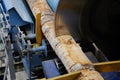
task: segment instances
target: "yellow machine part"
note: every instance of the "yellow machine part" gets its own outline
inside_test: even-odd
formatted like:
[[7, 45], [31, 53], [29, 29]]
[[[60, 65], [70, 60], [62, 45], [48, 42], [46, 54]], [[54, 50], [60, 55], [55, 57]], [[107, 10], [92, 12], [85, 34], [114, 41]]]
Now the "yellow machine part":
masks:
[[41, 28], [41, 19], [40, 21], [41, 17], [41, 14], [40, 13], [36, 15], [36, 23], [35, 21], [36, 25], [35, 29], [36, 33], [36, 40], [37, 44], [41, 45], [43, 36]]
[[[120, 71], [120, 60], [116, 61], [110, 61], [106, 62], [96, 63], [93, 64], [96, 70], [100, 72], [113, 72]], [[81, 72], [79, 71], [74, 71], [76, 72], [71, 72], [71, 73], [59, 76], [53, 78], [47, 79], [46, 78], [40, 79], [35, 79], [38, 80], [75, 80], [75, 78], [79, 76]]]

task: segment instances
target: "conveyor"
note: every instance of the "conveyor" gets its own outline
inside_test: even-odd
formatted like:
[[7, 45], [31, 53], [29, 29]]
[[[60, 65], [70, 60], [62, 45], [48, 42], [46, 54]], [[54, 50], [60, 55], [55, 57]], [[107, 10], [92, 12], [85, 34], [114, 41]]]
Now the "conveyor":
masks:
[[[120, 16], [119, 9], [119, 1], [108, 0], [102, 0], [98, 1], [92, 0], [91, 1], [87, 0], [0, 0], [0, 45], [4, 46], [0, 50], [0, 61], [4, 61], [1, 64], [5, 66], [0, 66], [0, 76], [1, 76], [0, 80], [18, 80], [16, 76], [15, 77], [16, 72], [24, 69], [26, 73], [28, 78], [25, 80], [85, 80], [89, 79], [98, 80], [120, 80], [119, 72], [120, 70], [120, 58], [118, 53], [120, 52], [119, 45], [119, 28], [118, 30], [119, 22], [119, 14]], [[1, 56], [4, 53], [5, 56]]]

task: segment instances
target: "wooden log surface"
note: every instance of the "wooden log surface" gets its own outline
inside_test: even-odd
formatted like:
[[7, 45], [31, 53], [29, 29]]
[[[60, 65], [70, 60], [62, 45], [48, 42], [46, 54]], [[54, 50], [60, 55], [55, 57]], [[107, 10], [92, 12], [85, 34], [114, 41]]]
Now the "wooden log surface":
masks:
[[81, 70], [81, 74], [78, 76], [79, 77], [75, 79], [78, 80], [104, 80], [97, 71], [88, 69], [84, 69], [86, 70]]
[[30, 8], [32, 11], [34, 16], [36, 17], [36, 15], [42, 12], [47, 10], [51, 10], [49, 6], [47, 6], [49, 5], [45, 3], [47, 3], [46, 0], [26, 0], [28, 4], [29, 6], [30, 4]]
[[[104, 80], [98, 72], [94, 70], [93, 66], [92, 64], [86, 56], [81, 49], [81, 48], [75, 41], [71, 35], [64, 35], [56, 37], [55, 29], [53, 28], [55, 28], [54, 25], [54, 17], [53, 19], [51, 15], [53, 14], [50, 11], [48, 16], [48, 14], [47, 15], [43, 14], [46, 13], [44, 12], [41, 14], [42, 18], [41, 16], [41, 21], [45, 21], [42, 24], [42, 29], [43, 33], [46, 37], [52, 47], [56, 53], [56, 54], [60, 59], [66, 68], [68, 72], [71, 72], [80, 70], [81, 72], [80, 76], [77, 76], [79, 77], [75, 80]], [[46, 17], [47, 18], [46, 21], [42, 19], [46, 19], [42, 17]], [[50, 18], [52, 19], [47, 19]], [[47, 12], [48, 13], [48, 10]], [[50, 20], [52, 21], [49, 21]]]
[[[41, 21], [42, 31], [45, 36], [56, 53], [56, 54], [62, 62], [69, 73], [70, 72], [76, 71], [80, 70], [81, 72], [80, 76], [78, 76], [77, 80], [103, 80], [103, 79], [100, 74], [96, 71], [95, 71], [91, 62], [86, 56], [81, 49], [81, 48], [75, 41], [71, 35], [66, 34], [59, 36], [56, 37], [54, 21], [55, 21], [54, 17], [55, 18], [54, 14], [49, 7], [46, 1], [47, 0], [26, 0], [28, 3], [34, 15], [34, 16], [40, 13], [41, 13]], [[87, 79], [86, 77], [87, 75]]]

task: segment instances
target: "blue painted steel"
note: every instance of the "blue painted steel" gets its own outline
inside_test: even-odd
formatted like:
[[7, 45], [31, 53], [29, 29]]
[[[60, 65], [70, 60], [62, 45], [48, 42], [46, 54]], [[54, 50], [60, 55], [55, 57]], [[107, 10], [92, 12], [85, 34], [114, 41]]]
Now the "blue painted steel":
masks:
[[43, 51], [45, 56], [47, 57], [47, 47], [45, 41], [46, 40], [42, 40], [42, 46], [40, 46], [36, 48], [32, 48], [31, 50], [32, 52]]
[[2, 19], [1, 19], [3, 27], [8, 27], [8, 24], [9, 26], [10, 27], [9, 23], [8, 23], [8, 19], [5, 12], [3, 7], [1, 3], [0, 4], [0, 11]]
[[22, 34], [21, 40], [21, 44], [23, 51], [25, 48], [26, 43], [24, 38]]
[[17, 26], [15, 25], [20, 26], [22, 26], [27, 24], [31, 24], [31, 26], [30, 27], [32, 32], [34, 32], [34, 29], [33, 24], [34, 24], [29, 12], [28, 11], [26, 7], [26, 4], [22, 1], [24, 0], [2, 0], [2, 2], [5, 8], [9, 14], [10, 20], [11, 27], [12, 26]]
[[36, 38], [36, 34], [28, 34], [26, 37], [29, 39], [35, 39]]
[[103, 75], [104, 80], [120, 80], [120, 77], [117, 76], [118, 73], [116, 72], [107, 72], [105, 73], [101, 73], [102, 77]]
[[[5, 9], [3, 10], [9, 13], [10, 27], [11, 25], [9, 33], [11, 34], [11, 40], [13, 44], [14, 49], [14, 53], [18, 54], [17, 56], [19, 55], [18, 53], [20, 52], [17, 51], [21, 51], [20, 53], [22, 52], [23, 49], [24, 51], [26, 43], [24, 37], [24, 36], [17, 26], [21, 26], [29, 24], [32, 25], [30, 26], [32, 27], [26, 26], [30, 28], [26, 28], [30, 30], [28, 31], [34, 32], [29, 34], [26, 36], [30, 39], [31, 39], [35, 38], [34, 29], [33, 24], [34, 26], [32, 19], [29, 14], [29, 13], [26, 8], [24, 2], [23, 4], [23, 0], [2, 0], [2, 6], [3, 4]], [[24, 65], [25, 70], [28, 75], [29, 80], [33, 80], [31, 78], [31, 71], [36, 69], [36, 66], [41, 66], [41, 57], [39, 57], [43, 54], [30, 54], [29, 50], [27, 53], [27, 54], [22, 56], [22, 61]], [[44, 39], [42, 42], [42, 46], [37, 47], [39, 48], [34, 48], [31, 50], [35, 53], [37, 51], [41, 52], [42, 51], [45, 55], [46, 57], [47, 55], [47, 49], [46, 44]], [[18, 45], [15, 41], [16, 35], [21, 38], [20, 39], [20, 41], [19, 39], [20, 45]], [[20, 46], [22, 47], [22, 49], [18, 50]], [[21, 55], [23, 54], [20, 54], [20, 56]], [[1, 10], [0, 12], [2, 12]]]
[[17, 12], [13, 7], [10, 11], [9, 9], [9, 14], [10, 22], [11, 26], [17, 26], [15, 25], [19, 26], [22, 26], [28, 24], [27, 22], [23, 21], [19, 14]]
[[23, 64], [26, 72], [28, 76], [29, 80], [31, 80], [30, 73], [30, 63], [28, 57], [24, 56], [22, 59]]
[[[28, 50], [27, 55], [23, 55], [25, 56], [22, 58], [23, 65], [24, 63], [25, 71], [26, 71], [28, 75], [30, 80], [31, 80], [30, 72], [36, 70], [36, 66], [41, 66], [42, 64], [42, 58], [40, 56], [43, 54], [32, 54], [31, 56]], [[33, 48], [30, 50], [34, 53], [38, 51], [43, 51], [44, 55], [45, 53], [47, 57], [47, 50], [45, 40], [42, 40], [42, 46], [40, 46], [37, 48]], [[28, 37], [32, 36], [32, 37], [35, 35], [31, 35]]]
[[44, 46], [44, 54], [47, 58], [48, 53], [47, 52], [47, 46], [45, 40], [43, 38], [42, 42], [42, 46]]
[[5, 5], [2, 0], [1, 1], [2, 6], [4, 10], [5, 13], [7, 11], [4, 5]]
[[18, 34], [18, 28], [16, 27], [11, 27], [11, 32], [12, 36], [11, 34], [12, 40], [11, 41], [13, 42], [14, 52], [17, 52], [17, 48], [18, 48], [17, 44], [15, 42], [15, 35]]
[[45, 46], [40, 46], [36, 48], [32, 48], [31, 50], [32, 52], [43, 51], [45, 50]]
[[60, 0], [47, 0], [48, 3], [54, 12], [56, 11], [59, 1]]
[[[29, 79], [30, 80], [35, 80], [33, 79], [34, 77], [35, 76], [31, 76], [31, 72], [34, 72], [36, 69], [36, 67], [40, 67], [42, 64], [42, 62], [40, 56], [42, 54], [32, 54], [30, 59], [30, 55], [24, 56], [22, 59], [22, 60], [24, 67]], [[27, 54], [29, 54], [28, 52]]]
[[40, 56], [42, 54], [33, 54], [31, 58], [31, 70], [33, 70], [37, 67], [35, 66], [41, 66], [42, 64], [42, 62]]
[[43, 70], [45, 74], [46, 78], [50, 78], [55, 77], [60, 75], [60, 74], [53, 60], [47, 60], [49, 61], [44, 61], [42, 62]]
[[[14, 40], [15, 40], [15, 35], [18, 34], [19, 34], [19, 32], [16, 26], [21, 26], [29, 24], [31, 25], [26, 27], [30, 27], [28, 28], [32, 35], [34, 32], [34, 26], [32, 25], [34, 25], [31, 17], [27, 9], [26, 10], [26, 6], [23, 1], [24, 0], [2, 0], [2, 5], [4, 6], [4, 10], [9, 13], [9, 20], [11, 27], [12, 40], [14, 48], [14, 52], [17, 52], [17, 45]], [[22, 43], [22, 48], [25, 48], [24, 44], [25, 46], [25, 41], [22, 37], [21, 45]]]
[[22, 60], [26, 73], [29, 73], [30, 72], [28, 67], [28, 63], [26, 57], [25, 57], [23, 58], [22, 59]]

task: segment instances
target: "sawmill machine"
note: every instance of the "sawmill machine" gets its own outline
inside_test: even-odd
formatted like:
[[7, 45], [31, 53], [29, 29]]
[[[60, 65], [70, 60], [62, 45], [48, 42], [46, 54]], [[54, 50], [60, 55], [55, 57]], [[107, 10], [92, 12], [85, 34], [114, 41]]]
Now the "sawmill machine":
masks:
[[[0, 0], [0, 47], [0, 55], [4, 52], [4, 56], [0, 56], [0, 60], [6, 65], [0, 67], [0, 76], [2, 76], [1, 80], [6, 80], [8, 77], [11, 80], [18, 80], [16, 76], [16, 72], [20, 71], [22, 69], [17, 69], [23, 67], [26, 73], [29, 80], [44, 80], [48, 79], [53, 80], [86, 80], [90, 79], [97, 80], [120, 80], [120, 54], [119, 56], [120, 49], [119, 45], [120, 43], [118, 26], [120, 26], [120, 19], [119, 21], [120, 15], [120, 0], [102, 0], [98, 1], [94, 0], [88, 1], [90, 0]], [[84, 73], [84, 69], [85, 70], [91, 73], [90, 75]], [[97, 79], [92, 76], [96, 76], [99, 78]], [[88, 79], [85, 77], [88, 76]]]

